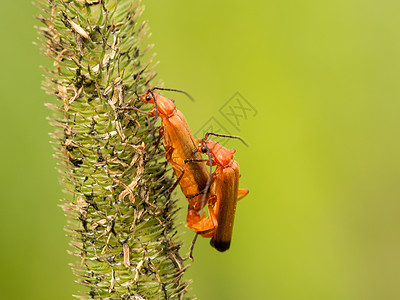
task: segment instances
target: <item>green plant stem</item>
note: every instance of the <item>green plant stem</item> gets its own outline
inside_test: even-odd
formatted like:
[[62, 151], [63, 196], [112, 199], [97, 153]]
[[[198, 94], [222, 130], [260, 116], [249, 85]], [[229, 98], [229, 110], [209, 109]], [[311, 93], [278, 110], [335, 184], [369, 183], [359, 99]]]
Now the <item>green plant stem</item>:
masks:
[[170, 199], [169, 189], [173, 181], [166, 173], [167, 166], [160, 148], [149, 162], [145, 159], [153, 152], [158, 136], [158, 130], [152, 131], [149, 127], [151, 121], [146, 114], [124, 109], [134, 107], [147, 111], [151, 108], [135, 103], [136, 98], [150, 88], [155, 75], [151, 58], [147, 53], [150, 47], [142, 48], [147, 36], [147, 25], [138, 21], [142, 8], [139, 3], [126, 0], [114, 1], [79, 0], [72, 1], [52, 0], [36, 2], [43, 12], [39, 18], [43, 26], [38, 28], [41, 35], [41, 49], [53, 62], [52, 68], [46, 69], [46, 79], [43, 84], [46, 91], [59, 101], [55, 104], [48, 104], [54, 113], [50, 120], [56, 129], [52, 136], [63, 184], [69, 196], [61, 205], [69, 219], [66, 229], [71, 239], [72, 253], [78, 260], [72, 267], [78, 283], [86, 287], [75, 296], [81, 299], [166, 299], [183, 298], [189, 283], [181, 280], [185, 269], [184, 261], [178, 252], [182, 244], [177, 240], [174, 219], [177, 210], [174, 201]]

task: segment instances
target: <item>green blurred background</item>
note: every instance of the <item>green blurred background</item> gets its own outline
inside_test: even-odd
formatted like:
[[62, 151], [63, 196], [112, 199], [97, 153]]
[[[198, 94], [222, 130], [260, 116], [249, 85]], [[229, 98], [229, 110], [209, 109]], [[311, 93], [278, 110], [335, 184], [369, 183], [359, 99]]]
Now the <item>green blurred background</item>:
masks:
[[[157, 55], [159, 76], [167, 87], [183, 89], [191, 93], [197, 101], [193, 103], [182, 97], [175, 97], [195, 133], [212, 117], [230, 133], [242, 136], [251, 145], [247, 148], [236, 141], [229, 141], [229, 147], [236, 147], [242, 175], [240, 186], [250, 189], [250, 194], [238, 204], [231, 250], [221, 254], [210, 247], [207, 239], [199, 239], [195, 251], [196, 260], [185, 276], [194, 280], [191, 291], [201, 299], [350, 299], [400, 299], [400, 190], [399, 186], [400, 170], [400, 92], [399, 88], [400, 52], [400, 2], [395, 0], [372, 1], [340, 0], [334, 1], [288, 0], [274, 1], [146, 1], [145, 18], [149, 20]], [[2, 1], [0, 16], [2, 41], [0, 50], [2, 103], [1, 158], [1, 178], [2, 206], [0, 264], [1, 299], [69, 299], [79, 288], [67, 264], [74, 261], [66, 252], [68, 240], [63, 230], [66, 219], [58, 205], [62, 196], [48, 135], [52, 130], [45, 119], [49, 112], [42, 104], [53, 100], [40, 89], [42, 71], [38, 65], [50, 65], [31, 42], [37, 38], [33, 16], [38, 13], [29, 1]], [[257, 110], [240, 119], [237, 129], [218, 111], [237, 91]], [[182, 229], [186, 252], [193, 235], [186, 229]]]

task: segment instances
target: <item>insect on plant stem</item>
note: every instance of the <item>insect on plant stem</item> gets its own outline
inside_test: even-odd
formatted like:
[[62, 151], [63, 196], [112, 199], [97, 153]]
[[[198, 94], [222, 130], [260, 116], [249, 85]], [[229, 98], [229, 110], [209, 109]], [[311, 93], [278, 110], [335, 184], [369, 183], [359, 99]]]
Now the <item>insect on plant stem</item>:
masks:
[[[210, 244], [216, 249], [221, 252], [228, 250], [230, 246], [232, 236], [233, 226], [236, 209], [236, 202], [248, 194], [248, 189], [239, 189], [239, 180], [240, 176], [238, 163], [234, 159], [235, 149], [230, 150], [224, 147], [220, 144], [210, 139], [207, 139], [209, 135], [240, 139], [243, 143], [247, 145], [242, 138], [235, 136], [214, 133], [208, 132], [198, 145], [197, 151], [208, 155], [212, 160], [211, 164], [216, 166], [215, 170], [212, 174], [210, 188], [207, 192], [208, 196], [207, 200], [208, 206], [209, 216], [200, 223], [193, 225], [193, 230], [204, 237], [211, 237]], [[193, 260], [192, 254], [197, 235], [192, 243], [190, 256]]]
[[[172, 167], [177, 179], [170, 192], [179, 184], [188, 201], [187, 226], [196, 232], [195, 228], [201, 228], [205, 226], [210, 229], [209, 221], [203, 213], [203, 209], [207, 202], [208, 192], [211, 182], [210, 176], [212, 173], [212, 160], [211, 153], [208, 152], [209, 158], [210, 170], [208, 171], [205, 162], [208, 160], [202, 159], [201, 153], [197, 149], [198, 143], [194, 138], [183, 114], [177, 109], [173, 100], [153, 92], [158, 89], [162, 90], [182, 92], [192, 98], [185, 92], [173, 89], [154, 88], [149, 90], [146, 94], [138, 98], [139, 101], [153, 104], [155, 110], [149, 113], [144, 112], [150, 116], [161, 116], [161, 127], [159, 133], [159, 140], [163, 139], [163, 144], [165, 151], [165, 156], [167, 161]], [[186, 160], [198, 162], [191, 164], [185, 164]], [[152, 128], [154, 128], [154, 122]]]
[[[208, 158], [209, 166], [209, 176], [207, 182], [206, 187], [203, 192], [203, 194], [201, 206], [200, 215], [202, 215], [203, 211], [206, 201], [208, 191], [210, 187], [212, 174], [212, 161], [210, 152], [208, 146], [206, 142], [206, 138], [203, 138], [202, 140], [206, 148]], [[193, 262], [194, 261], [193, 252], [195, 243], [197, 239], [198, 235], [198, 233], [196, 232], [191, 244], [189, 255], [189, 256]], [[192, 162], [197, 160], [185, 160], [184, 163]]]

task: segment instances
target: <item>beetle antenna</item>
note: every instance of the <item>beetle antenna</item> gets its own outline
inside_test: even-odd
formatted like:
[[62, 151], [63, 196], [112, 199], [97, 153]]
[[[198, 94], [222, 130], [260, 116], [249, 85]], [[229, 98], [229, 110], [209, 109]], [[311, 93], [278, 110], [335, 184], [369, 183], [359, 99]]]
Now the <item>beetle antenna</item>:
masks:
[[212, 135], [220, 137], [224, 137], [238, 139], [242, 142], [243, 142], [244, 145], [248, 146], [248, 145], [241, 137], [237, 136], [222, 134], [210, 132], [207, 132], [205, 136], [205, 139], [207, 139], [209, 135]]
[[156, 98], [152, 90], [149, 90], [149, 91], [151, 94], [154, 100], [156, 113], [152, 127], [151, 132], [152, 134], [154, 131], [155, 125], [158, 117], [159, 115], [158, 109], [158, 105], [156, 99]]
[[[156, 113], [154, 120], [155, 119], [151, 127], [150, 134], [152, 134], [154, 136], [155, 125], [157, 121], [157, 119], [159, 115], [158, 110], [158, 106], [155, 95], [154, 94], [152, 90], [149, 90], [154, 100]], [[156, 152], [159, 144], [160, 140], [161, 137], [159, 136], [156, 146], [151, 154], [149, 158], [146, 159], [146, 163], [152, 159]]]
[[204, 189], [201, 206], [200, 215], [202, 215], [206, 200], [206, 197], [210, 186], [212, 174], [212, 161], [211, 156], [208, 145], [205, 138], [203, 139], [202, 140], [207, 150], [207, 154], [209, 161], [210, 170], [209, 171], [209, 176], [207, 180], [206, 188]]
[[194, 102], [194, 98], [191, 95], [184, 91], [176, 89], [164, 88], [158, 87], [154, 87], [150, 90], [159, 90], [170, 91], [182, 93], [186, 95], [192, 102]]

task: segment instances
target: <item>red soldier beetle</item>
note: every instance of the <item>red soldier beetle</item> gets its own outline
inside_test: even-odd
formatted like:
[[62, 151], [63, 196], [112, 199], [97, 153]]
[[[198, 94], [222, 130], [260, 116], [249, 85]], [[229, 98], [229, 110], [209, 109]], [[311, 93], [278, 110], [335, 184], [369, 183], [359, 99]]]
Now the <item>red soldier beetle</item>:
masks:
[[[198, 141], [197, 151], [209, 155], [209, 160], [208, 164], [215, 165], [216, 169], [211, 176], [211, 181], [210, 190], [208, 196], [208, 206], [209, 216], [198, 223], [192, 225], [193, 229], [197, 233], [191, 247], [190, 257], [192, 257], [192, 253], [197, 234], [201, 234], [204, 237], [211, 237], [210, 244], [219, 251], [223, 252], [229, 249], [232, 237], [233, 227], [237, 201], [246, 196], [250, 191], [246, 189], [239, 189], [239, 180], [240, 176], [238, 163], [234, 159], [233, 155], [236, 151], [235, 149], [229, 150], [218, 143], [209, 139], [208, 136], [213, 135], [223, 137], [237, 138], [246, 144], [240, 137], [234, 136], [211, 133], [206, 133], [205, 138]], [[184, 162], [196, 162], [196, 160], [187, 160]], [[206, 205], [204, 201], [202, 206]]]
[[[202, 159], [201, 155], [197, 150], [197, 144], [193, 136], [184, 116], [176, 107], [173, 100], [153, 92], [155, 89], [180, 92], [189, 95], [181, 90], [158, 88], [153, 88], [144, 95], [138, 98], [141, 102], [153, 104], [155, 110], [149, 113], [140, 111], [150, 116], [161, 117], [161, 126], [159, 136], [159, 141], [163, 136], [163, 143], [165, 150], [165, 155], [168, 162], [172, 167], [178, 179], [170, 190], [170, 194], [174, 189], [179, 184], [183, 193], [186, 197], [189, 203], [188, 208], [187, 221], [188, 227], [192, 229], [189, 224], [196, 224], [206, 218], [205, 214], [198, 214], [202, 209], [206, 200], [210, 185], [211, 165], [208, 172], [206, 164]], [[183, 162], [189, 160], [199, 161], [199, 163], [193, 164], [187, 164]], [[150, 158], [156, 152], [154, 151]]]

